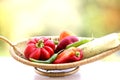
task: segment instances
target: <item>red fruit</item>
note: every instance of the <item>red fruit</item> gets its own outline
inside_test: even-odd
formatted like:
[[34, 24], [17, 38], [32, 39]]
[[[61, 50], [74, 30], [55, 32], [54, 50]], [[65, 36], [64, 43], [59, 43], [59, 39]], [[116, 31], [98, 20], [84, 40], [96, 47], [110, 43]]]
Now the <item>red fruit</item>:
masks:
[[48, 59], [54, 54], [55, 46], [55, 45], [53, 41], [47, 38], [41, 37], [39, 38], [34, 38], [28, 41], [27, 46], [24, 51], [24, 54], [26, 58], [27, 59], [31, 58], [35, 59], [39, 60], [37, 59], [44, 60]]
[[66, 46], [79, 40], [76, 36], [68, 36], [66, 37], [59, 42], [55, 50], [56, 53], [60, 51], [61, 50], [66, 48]]

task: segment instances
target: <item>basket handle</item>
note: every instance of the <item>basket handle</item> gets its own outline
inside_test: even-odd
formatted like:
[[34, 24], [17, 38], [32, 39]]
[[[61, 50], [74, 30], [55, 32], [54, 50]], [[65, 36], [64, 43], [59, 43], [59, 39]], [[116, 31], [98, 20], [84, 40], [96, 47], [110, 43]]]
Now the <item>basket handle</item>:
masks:
[[5, 37], [4, 36], [0, 36], [0, 40], [2, 40], [10, 45], [14, 50], [17, 54], [18, 55], [22, 57], [25, 57], [23, 55], [13, 43]]
[[9, 44], [11, 47], [15, 47], [14, 46], [11, 41], [6, 38], [7, 37], [1, 36], [0, 35], [0, 40], [2, 40]]

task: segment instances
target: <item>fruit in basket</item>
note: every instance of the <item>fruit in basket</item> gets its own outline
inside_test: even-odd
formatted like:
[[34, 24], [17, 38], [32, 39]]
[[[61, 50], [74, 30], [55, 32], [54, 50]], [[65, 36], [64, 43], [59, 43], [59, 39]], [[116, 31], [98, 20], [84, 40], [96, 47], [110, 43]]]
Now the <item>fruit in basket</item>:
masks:
[[112, 33], [110, 34], [109, 34], [105, 36], [98, 38], [95, 39], [89, 42], [78, 47], [78, 48], [82, 49], [82, 50], [84, 54], [83, 55], [83, 59], [92, 57], [101, 53], [109, 50], [119, 46], [120, 44], [120, 33]]
[[59, 52], [52, 55], [49, 59], [45, 60], [38, 60], [31, 58], [30, 57], [30, 61], [38, 63], [42, 63], [47, 64], [53, 63], [56, 59], [58, 55], [59, 54], [64, 50], [62, 50], [60, 51]]
[[[57, 38], [58, 44], [56, 44], [54, 43], [54, 39], [46, 38], [45, 37], [35, 38], [29, 41], [28, 42], [27, 47], [25, 49], [24, 54], [26, 58], [34, 62], [45, 63], [52, 63], [52, 62], [57, 64], [58, 63], [64, 63], [71, 62], [83, 59], [92, 57], [106, 51], [116, 47], [120, 45], [120, 33], [113, 33], [99, 38], [95, 38], [93, 41], [93, 38], [83, 38], [83, 39], [76, 36], [72, 36], [74, 35], [67, 33], [69, 32], [62, 32], [58, 38], [58, 40]], [[74, 57], [72, 58], [67, 59], [67, 58], [69, 55], [73, 55], [74, 53]], [[75, 50], [78, 50], [79, 48], [80, 52], [75, 52]], [[62, 49], [64, 51], [60, 53], [59, 53]], [[60, 38], [61, 36], [61, 40]], [[57, 60], [56, 58], [57, 56]], [[60, 54], [57, 54], [58, 53]], [[78, 58], [79, 56], [79, 59]], [[40, 61], [37, 61], [38, 60]]]
[[79, 41], [78, 37], [74, 36], [68, 36], [64, 38], [58, 43], [58, 44], [55, 50], [55, 53], [60, 51], [61, 50], [66, 48], [66, 46], [77, 41]]
[[74, 47], [70, 47], [70, 48], [65, 50], [59, 54], [58, 55], [54, 62], [52, 63], [56, 64], [67, 63], [81, 60], [83, 58], [83, 54], [82, 50]]
[[69, 36], [74, 36], [72, 35], [74, 34], [69, 31], [62, 31], [59, 36], [59, 41], [60, 41], [66, 37]]
[[24, 56], [25, 54], [26, 59], [32, 58], [38, 60], [44, 60], [48, 59], [54, 54], [55, 46], [54, 42], [53, 41], [49, 39], [44, 37], [39, 37], [41, 38], [34, 38], [28, 41], [27, 46], [24, 51]]

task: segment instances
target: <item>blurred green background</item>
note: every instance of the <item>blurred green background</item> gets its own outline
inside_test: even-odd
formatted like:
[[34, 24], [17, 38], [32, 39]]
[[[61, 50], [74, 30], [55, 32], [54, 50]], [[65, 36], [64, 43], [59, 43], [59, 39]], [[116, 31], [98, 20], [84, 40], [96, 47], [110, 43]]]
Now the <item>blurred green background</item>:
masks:
[[[77, 36], [90, 37], [93, 35], [94, 37], [98, 37], [111, 33], [120, 31], [120, 1], [118, 0], [0, 0], [0, 35], [7, 37], [10, 40], [14, 42], [21, 40], [28, 37], [35, 36], [45, 35], [52, 36], [50, 35], [54, 36], [59, 35], [60, 32], [64, 30], [69, 30], [77, 35]], [[9, 45], [5, 44], [4, 42], [0, 41], [0, 56], [10, 56], [9, 51]], [[118, 53], [111, 56], [109, 56], [108, 60], [110, 60], [114, 58], [114, 60], [119, 60]]]

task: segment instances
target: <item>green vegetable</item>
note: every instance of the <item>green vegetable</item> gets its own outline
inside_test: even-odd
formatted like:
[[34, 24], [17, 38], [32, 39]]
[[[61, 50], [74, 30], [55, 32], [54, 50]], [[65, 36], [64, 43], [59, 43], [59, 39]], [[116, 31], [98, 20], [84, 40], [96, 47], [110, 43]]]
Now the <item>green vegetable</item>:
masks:
[[61, 50], [66, 48], [66, 46], [79, 40], [78, 37], [74, 36], [68, 36], [64, 38], [60, 41], [59, 42], [57, 46], [56, 47], [55, 51], [54, 52], [56, 53], [60, 51]]
[[49, 64], [53, 62], [56, 58], [58, 54], [54, 54], [52, 57], [47, 60], [37, 60], [32, 58], [28, 58], [33, 62], [42, 63]]
[[90, 39], [82, 39], [82, 40], [75, 42], [66, 46], [66, 50], [67, 49], [71, 47], [77, 47], [90, 41], [92, 40]]
[[30, 61], [38, 63], [50, 64], [51, 63], [54, 61], [55, 61], [56, 57], [57, 59], [58, 54], [62, 52], [64, 50], [59, 51], [59, 52], [54, 54], [47, 60], [38, 60], [31, 58], [29, 58]]
[[109, 34], [105, 36], [98, 38], [95, 39], [89, 42], [78, 47], [78, 48], [82, 49], [83, 53], [83, 59], [91, 57], [99, 54], [106, 51], [116, 47], [120, 45], [120, 33], [112, 33], [110, 34]]

